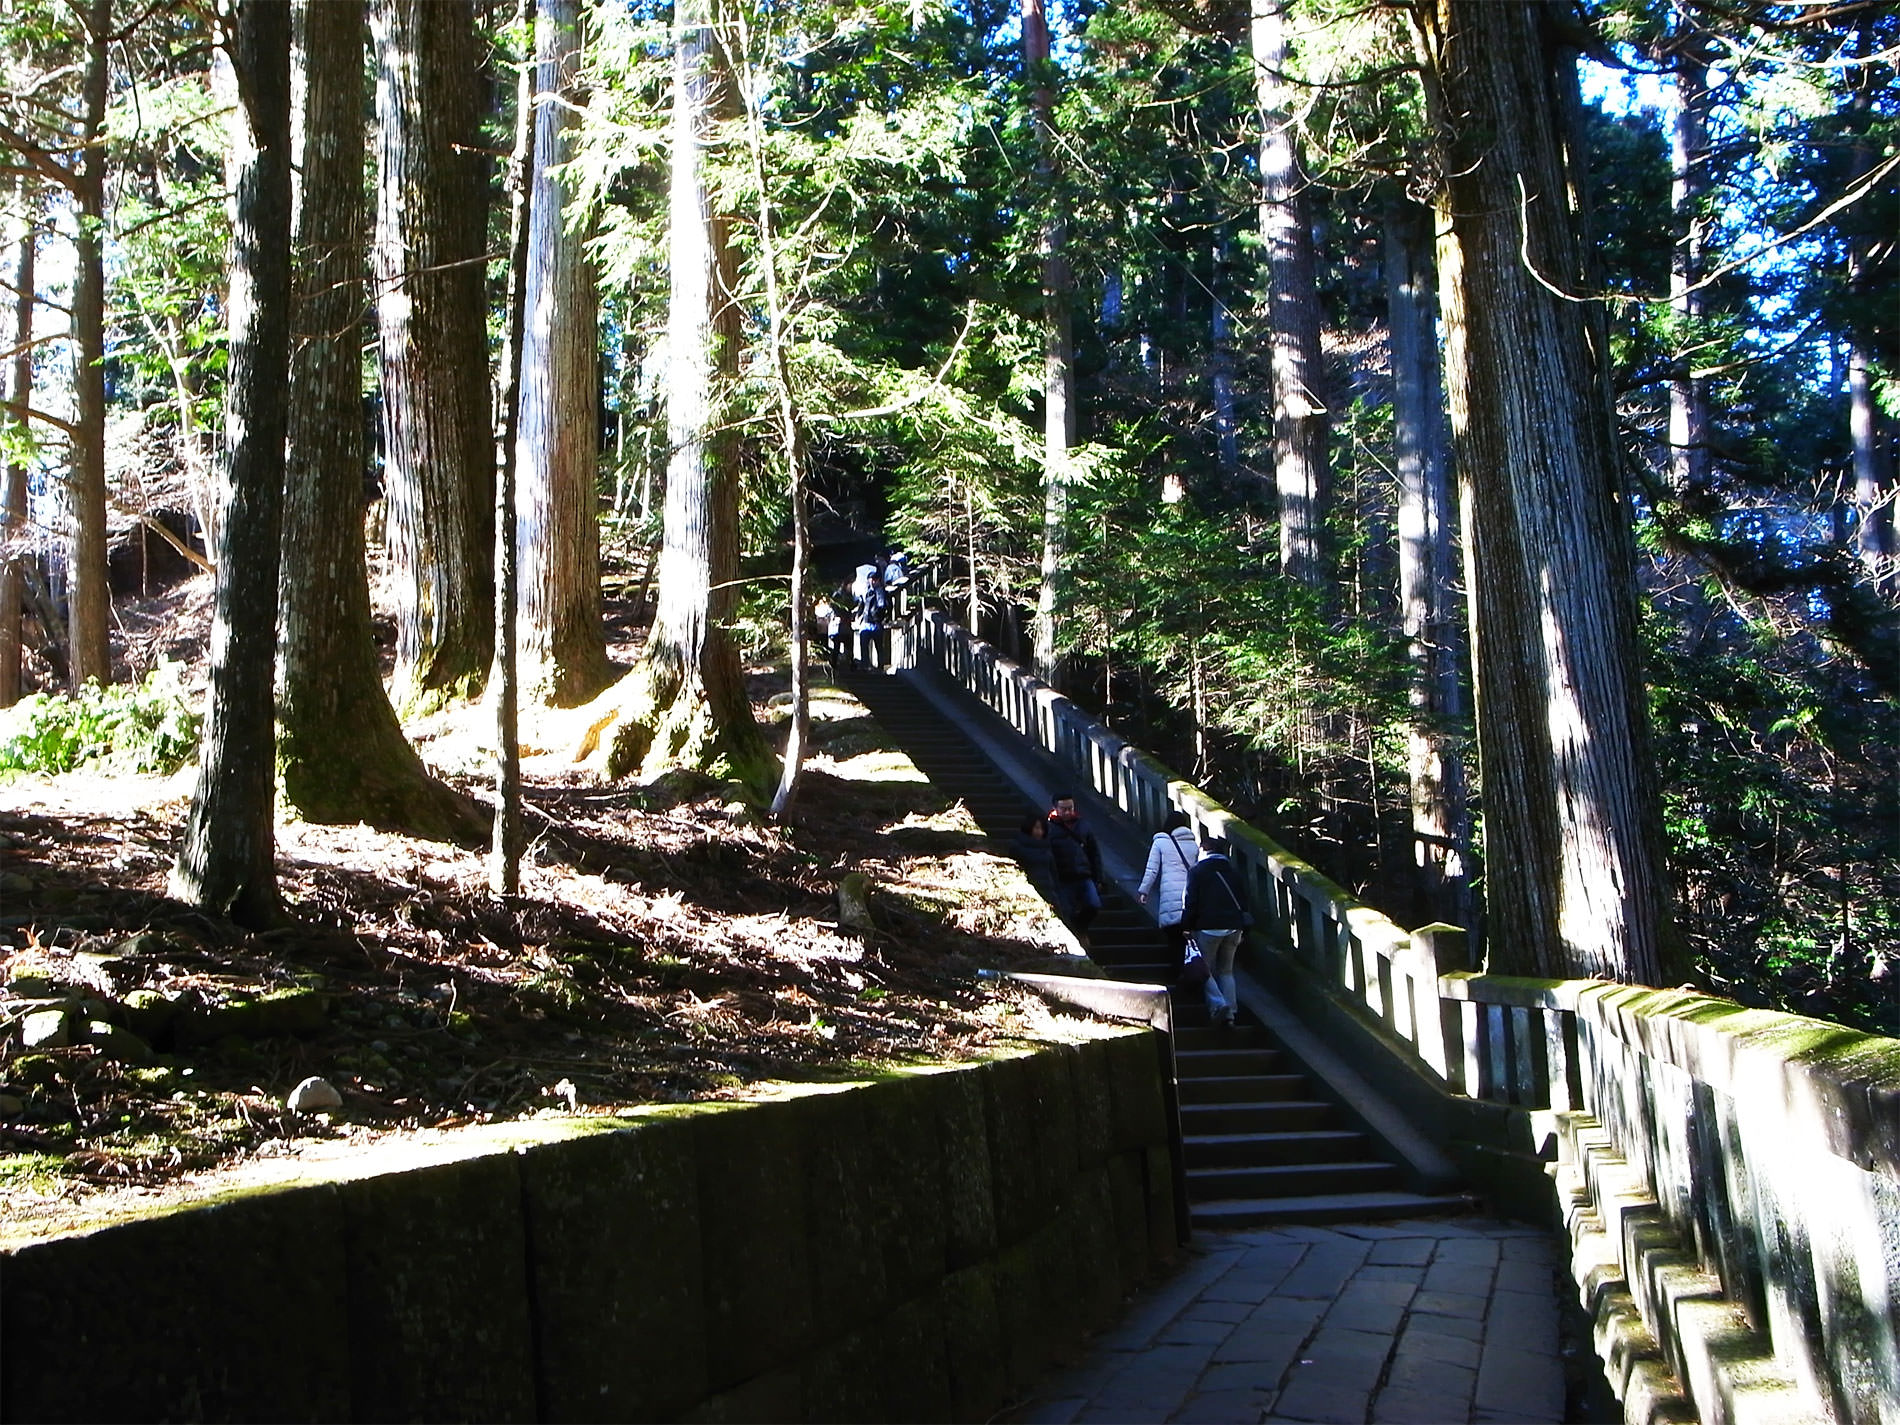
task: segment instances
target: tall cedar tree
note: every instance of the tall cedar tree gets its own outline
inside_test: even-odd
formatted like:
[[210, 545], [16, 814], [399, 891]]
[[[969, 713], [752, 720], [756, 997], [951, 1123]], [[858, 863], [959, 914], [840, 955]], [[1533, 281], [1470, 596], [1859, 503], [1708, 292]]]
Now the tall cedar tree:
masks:
[[367, 252], [362, 160], [364, 136], [364, 0], [298, 0], [297, 18], [301, 181], [296, 208], [293, 341], [281, 588], [279, 754], [286, 797], [308, 820], [333, 823], [358, 822], [440, 840], [478, 841], [486, 828], [478, 806], [430, 776], [401, 730], [382, 683], [373, 633], [363, 539], [364, 454], [361, 367]]
[[252, 927], [270, 926], [282, 918], [274, 867], [274, 733], [272, 699], [288, 397], [291, 204], [290, 65], [291, 13], [289, 0], [237, 0], [224, 20], [237, 100], [232, 126], [233, 213], [229, 284], [229, 360], [226, 393], [226, 451], [206, 713], [200, 747], [200, 771], [179, 855], [171, 875], [171, 893], [182, 900]]
[[113, 16], [112, 0], [90, 0], [82, 12], [86, 36], [86, 57], [82, 86], [81, 151], [71, 167], [77, 226], [72, 308], [74, 343], [74, 407], [68, 499], [71, 529], [68, 557], [68, 643], [70, 680], [75, 690], [89, 681], [110, 682], [111, 671], [108, 629], [110, 606], [107, 561], [105, 459], [105, 279], [103, 253], [105, 232], [106, 148], [104, 140]]
[[762, 794], [770, 792], [778, 768], [750, 709], [738, 656], [727, 631], [738, 576], [739, 450], [726, 408], [740, 358], [741, 312], [734, 298], [737, 268], [729, 215], [715, 206], [706, 153], [723, 122], [736, 116], [736, 92], [715, 33], [712, 0], [680, 0], [675, 7], [666, 401], [669, 450], [655, 618], [639, 666], [596, 704], [605, 706], [581, 745], [584, 753], [603, 746], [607, 774], [652, 773], [674, 765], [722, 766]]
[[1462, 643], [1457, 616], [1452, 531], [1455, 514], [1450, 498], [1437, 339], [1433, 316], [1437, 304], [1431, 211], [1404, 199], [1392, 199], [1386, 213], [1384, 237], [1392, 379], [1400, 615], [1407, 644], [1409, 719], [1407, 729], [1408, 775], [1417, 884], [1414, 910], [1423, 918], [1469, 925], [1465, 880], [1469, 832], [1467, 783], [1456, 731], [1463, 720]]
[[1280, 517], [1280, 550], [1283, 573], [1304, 584], [1321, 587], [1329, 580], [1325, 525], [1330, 498], [1329, 442], [1332, 422], [1325, 395], [1315, 254], [1297, 146], [1294, 88], [1287, 78], [1286, 0], [1253, 0], [1251, 34], [1256, 103], [1260, 118], [1260, 230], [1267, 266], [1274, 419], [1274, 465]]
[[378, 66], [379, 174], [375, 243], [389, 547], [398, 582], [396, 698], [400, 704], [470, 691], [482, 682], [492, 653], [493, 452], [489, 410], [485, 278], [486, 185], [480, 124], [484, 86], [473, 8], [468, 0], [374, 0], [371, 11]]
[[1021, 0], [1021, 47], [1036, 145], [1035, 180], [1048, 210], [1039, 234], [1044, 355], [1044, 513], [1040, 580], [1034, 640], [1034, 659], [1039, 676], [1053, 683], [1057, 674], [1057, 611], [1067, 553], [1068, 484], [1071, 477], [1070, 452], [1075, 440], [1075, 371], [1070, 293], [1072, 274], [1066, 250], [1066, 228], [1056, 213], [1057, 141], [1054, 92], [1050, 81], [1051, 51], [1045, 0]]
[[567, 186], [557, 171], [572, 158], [583, 25], [577, 0], [541, 0], [535, 29], [537, 93], [517, 442], [518, 663], [522, 698], [556, 706], [572, 706], [594, 697], [609, 679], [601, 606], [596, 479], [598, 448], [599, 335], [594, 277], [583, 230], [572, 225]]
[[[28, 215], [22, 226], [14, 277], [15, 308], [9, 399], [15, 411], [29, 407], [32, 392], [35, 264], [38, 235], [30, 203], [21, 202]], [[12, 706], [22, 694], [22, 607], [25, 591], [23, 556], [0, 545], [0, 708]], [[22, 460], [9, 460], [4, 471], [4, 487], [0, 489], [0, 541], [11, 541], [24, 530], [28, 501], [27, 471]], [[18, 414], [11, 418], [23, 427], [27, 417]]]
[[1428, 97], [1444, 148], [1440, 259], [1448, 371], [1467, 550], [1485, 814], [1490, 966], [1495, 971], [1661, 984], [1676, 979], [1658, 803], [1637, 652], [1633, 560], [1606, 369], [1609, 352], [1599, 312], [1568, 295], [1587, 291], [1579, 155], [1571, 145], [1577, 102], [1574, 58], [1552, 30], [1557, 13], [1531, 0], [1441, 0], [1414, 13]]

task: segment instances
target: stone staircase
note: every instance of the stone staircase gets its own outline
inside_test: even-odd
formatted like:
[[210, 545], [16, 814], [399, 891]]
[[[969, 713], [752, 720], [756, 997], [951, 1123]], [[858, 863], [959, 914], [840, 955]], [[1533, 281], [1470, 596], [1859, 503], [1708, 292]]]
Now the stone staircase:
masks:
[[[1378, 1157], [1367, 1135], [1341, 1126], [1337, 1107], [1316, 1094], [1310, 1081], [1270, 1034], [1244, 1013], [1234, 1029], [1212, 1028], [1199, 990], [1172, 993], [1176, 1077], [1193, 1227], [1205, 1229], [1404, 1218], [1469, 1210], [1468, 1198], [1406, 1192], [1397, 1166]], [[904, 677], [853, 672], [847, 685], [924, 775], [944, 793], [960, 798], [984, 832], [1006, 845], [1024, 814], [1041, 808], [1004, 774], [973, 740]], [[1104, 895], [1104, 909], [1090, 929], [1089, 957], [1113, 979], [1166, 984], [1173, 968], [1165, 940], [1139, 904], [1112, 884]]]

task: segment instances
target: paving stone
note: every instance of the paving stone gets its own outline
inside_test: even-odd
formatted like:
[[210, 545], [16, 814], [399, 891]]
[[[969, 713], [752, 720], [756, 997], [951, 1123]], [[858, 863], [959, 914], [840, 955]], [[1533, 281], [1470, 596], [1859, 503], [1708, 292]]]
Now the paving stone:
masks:
[[1387, 1265], [1424, 1266], [1432, 1260], [1438, 1242], [1433, 1237], [1394, 1237], [1374, 1242], [1367, 1260], [1374, 1264]]
[[1449, 1238], [1441, 1241], [1434, 1256], [1433, 1262], [1492, 1267], [1500, 1260], [1501, 1249], [1497, 1240], [1489, 1236], [1478, 1238]]
[[1289, 1331], [1273, 1329], [1259, 1323], [1243, 1323], [1214, 1352], [1212, 1360], [1217, 1363], [1245, 1363], [1259, 1367], [1262, 1375], [1278, 1381], [1287, 1367], [1299, 1354], [1308, 1333], [1304, 1330]]
[[1257, 1304], [1284, 1287], [1288, 1274], [1283, 1271], [1257, 1271], [1237, 1266], [1207, 1288], [1203, 1295], [1203, 1300], [1235, 1301]]
[[1435, 1260], [1428, 1269], [1422, 1287], [1428, 1291], [1482, 1296], [1487, 1296], [1492, 1288], [1496, 1268], [1489, 1265]]
[[1391, 1335], [1397, 1331], [1406, 1314], [1404, 1303], [1351, 1295], [1350, 1290], [1333, 1304], [1324, 1317], [1325, 1327]]
[[1460, 1402], [1459, 1413], [1463, 1413], [1474, 1398], [1477, 1375], [1474, 1366], [1464, 1366], [1448, 1360], [1431, 1358], [1413, 1354], [1400, 1354], [1391, 1362], [1385, 1377], [1386, 1385], [1391, 1388], [1437, 1393]]
[[1246, 1302], [1230, 1301], [1199, 1301], [1183, 1313], [1182, 1319], [1196, 1321], [1217, 1321], [1233, 1324], [1246, 1319], [1257, 1307]]
[[1370, 1245], [1342, 1239], [1336, 1243], [1313, 1247], [1297, 1267], [1278, 1283], [1277, 1294], [1281, 1296], [1333, 1299], [1364, 1261]]
[[1494, 1284], [1494, 1291], [1535, 1295], [1548, 1298], [1553, 1292], [1554, 1264], [1547, 1258], [1535, 1259], [1507, 1258], [1500, 1262]]
[[1274, 1229], [1277, 1235], [1289, 1241], [1312, 1243], [1334, 1243], [1349, 1240], [1344, 1232], [1329, 1227], [1306, 1225], [1290, 1225]]
[[1194, 1319], [1189, 1316], [1185, 1316], [1166, 1327], [1159, 1337], [1160, 1343], [1167, 1345], [1204, 1343], [1211, 1348], [1220, 1344], [1234, 1329], [1234, 1322], [1216, 1320]]
[[1358, 1269], [1354, 1276], [1354, 1281], [1403, 1282], [1414, 1290], [1422, 1284], [1425, 1270], [1422, 1266], [1369, 1264]]
[[1536, 1261], [1554, 1265], [1557, 1259], [1558, 1245], [1555, 1239], [1541, 1232], [1528, 1235], [1503, 1237], [1500, 1241], [1501, 1258], [1505, 1261]]
[[1283, 1275], [1297, 1265], [1307, 1250], [1309, 1244], [1287, 1241], [1275, 1241], [1249, 1248], [1242, 1256], [1241, 1267], [1246, 1270], [1263, 1274], [1277, 1272]]
[[1562, 1366], [1554, 1354], [1486, 1345], [1478, 1370], [1475, 1403], [1479, 1411], [1514, 1413], [1514, 1418], [1525, 1423], [1561, 1420], [1564, 1407], [1564, 1383]]
[[1317, 1378], [1296, 1379], [1272, 1403], [1270, 1419], [1318, 1422], [1334, 1422], [1338, 1425], [1358, 1425], [1366, 1419], [1370, 1392], [1341, 1387]]
[[1469, 1417], [1469, 1404], [1436, 1393], [1388, 1388], [1380, 1392], [1371, 1405], [1369, 1418], [1376, 1425], [1462, 1425]]
[[1269, 1362], [1252, 1361], [1220, 1363], [1209, 1366], [1198, 1383], [1202, 1392], [1230, 1392], [1240, 1390], [1252, 1391], [1263, 1396], [1278, 1388], [1284, 1369], [1283, 1365], [1276, 1366]]
[[1428, 1286], [1414, 1294], [1410, 1304], [1414, 1313], [1426, 1313], [1482, 1321], [1485, 1317], [1489, 1299], [1485, 1293], [1461, 1293], [1438, 1290]]
[[1250, 1311], [1248, 1323], [1268, 1325], [1277, 1330], [1297, 1330], [1303, 1335], [1317, 1323], [1329, 1305], [1325, 1300], [1308, 1299], [1275, 1296], [1261, 1303]]
[[1421, 1318], [1413, 1317], [1400, 1337], [1395, 1359], [1395, 1364], [1408, 1358], [1446, 1363], [1463, 1369], [1475, 1371], [1481, 1357], [1482, 1346], [1478, 1340], [1433, 1331], [1421, 1323]]
[[1251, 1390], [1231, 1390], [1212, 1392], [1202, 1392], [1167, 1418], [1182, 1425], [1250, 1425], [1260, 1419], [1268, 1393]]
[[1518, 1312], [1500, 1311], [1495, 1300], [1486, 1322], [1484, 1341], [1486, 1348], [1526, 1350], [1543, 1354], [1555, 1354], [1559, 1344], [1559, 1322], [1553, 1302], [1527, 1297], [1530, 1304]]
[[1292, 1368], [1289, 1384], [1317, 1375], [1346, 1388], [1369, 1394], [1381, 1377], [1391, 1345], [1390, 1337], [1376, 1333], [1322, 1329], [1301, 1351]]
[[1205, 1288], [1233, 1267], [1239, 1252], [1221, 1252], [1190, 1258], [1185, 1266], [1160, 1286], [1143, 1295], [1118, 1326], [1097, 1340], [1100, 1349], [1134, 1349], [1150, 1344], [1164, 1328], [1198, 1299]]
[[1436, 1314], [1422, 1311], [1415, 1302], [1406, 1327], [1408, 1333], [1414, 1330], [1429, 1334], [1457, 1337], [1472, 1342], [1482, 1341], [1485, 1329], [1482, 1321], [1474, 1317]]

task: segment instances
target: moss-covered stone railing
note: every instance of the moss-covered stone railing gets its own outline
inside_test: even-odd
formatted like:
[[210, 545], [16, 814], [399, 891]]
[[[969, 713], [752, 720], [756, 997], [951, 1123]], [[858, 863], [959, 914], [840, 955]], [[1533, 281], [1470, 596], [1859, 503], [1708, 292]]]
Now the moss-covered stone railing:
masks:
[[7, 1420], [985, 1420], [1068, 1340], [1111, 1319], [1126, 1293], [1177, 1246], [1159, 1034], [1142, 1028], [967, 1066], [799, 1092], [769, 1101], [656, 1109], [628, 1125], [610, 1120], [538, 1121], [460, 1137], [421, 1164], [369, 1158], [348, 1176], [232, 1193], [214, 1201], [9, 1249], [0, 1264], [0, 1416]]
[[941, 671], [1140, 826], [1154, 831], [1171, 808], [1231, 842], [1257, 917], [1246, 960], [1318, 1032], [1354, 1051], [1354, 1061], [1501, 1205], [1561, 1221], [1570, 1233], [1581, 1296], [1598, 1321], [1598, 1347], [1630, 1418], [1831, 1418], [1863, 1425], [1900, 1423], [1900, 1042], [1687, 993], [1475, 974], [1460, 929], [1442, 924], [1407, 933], [940, 613], [922, 610], [908, 628], [908, 662]]

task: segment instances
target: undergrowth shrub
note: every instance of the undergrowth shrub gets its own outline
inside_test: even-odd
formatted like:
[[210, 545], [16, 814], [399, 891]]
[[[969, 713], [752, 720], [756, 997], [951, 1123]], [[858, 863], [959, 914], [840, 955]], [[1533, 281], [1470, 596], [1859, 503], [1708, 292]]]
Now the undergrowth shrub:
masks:
[[95, 761], [115, 772], [169, 774], [195, 754], [201, 720], [185, 699], [179, 665], [164, 660], [140, 685], [103, 687], [91, 682], [77, 695], [35, 693], [0, 714], [0, 773], [61, 773]]

